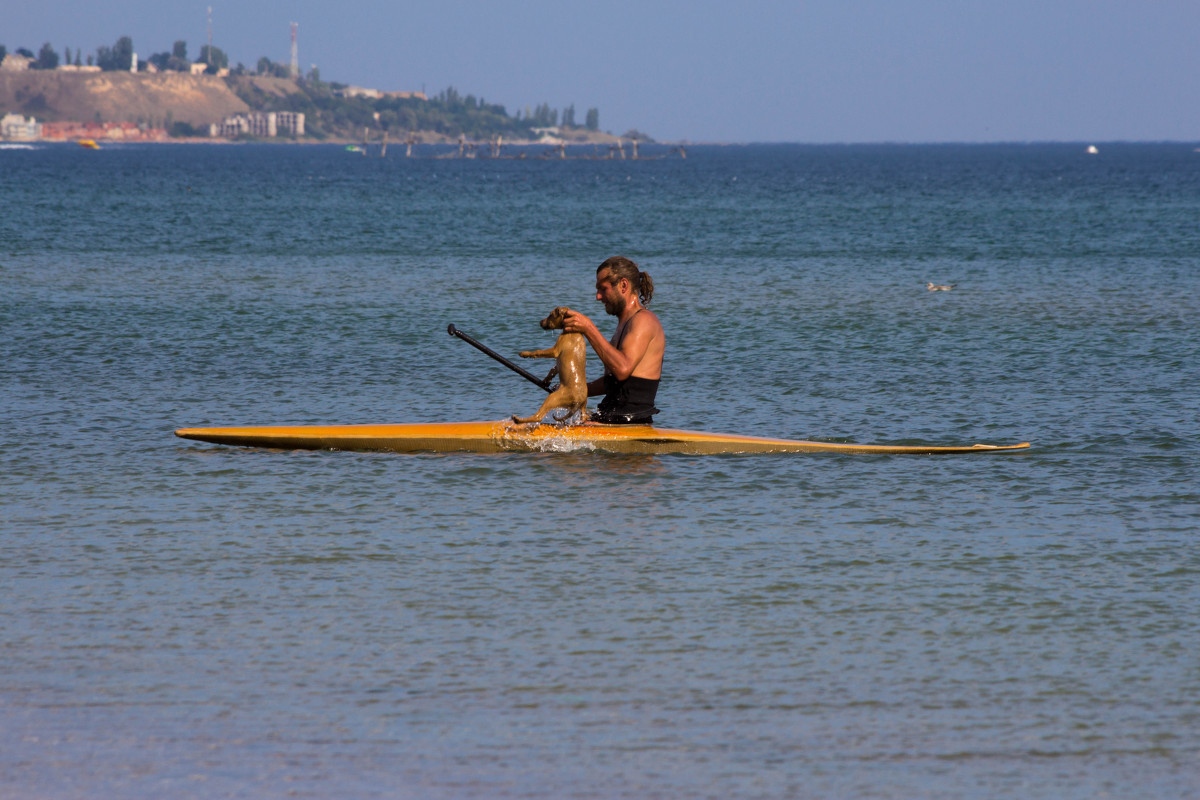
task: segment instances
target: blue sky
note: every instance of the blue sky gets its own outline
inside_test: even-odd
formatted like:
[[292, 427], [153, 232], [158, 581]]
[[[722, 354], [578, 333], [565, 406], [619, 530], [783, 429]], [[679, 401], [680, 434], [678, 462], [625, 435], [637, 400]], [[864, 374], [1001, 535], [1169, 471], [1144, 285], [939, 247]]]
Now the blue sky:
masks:
[[[588, 107], [599, 108], [601, 128], [620, 134], [634, 127], [665, 141], [914, 142], [1200, 140], [1200, 3], [1195, 0], [1011, 0], [989, 3], [966, 0], [741, 0], [735, 3], [706, 0], [612, 0], [596, 3], [460, 0], [418, 4], [379, 0], [351, 2], [213, 0], [213, 44], [251, 68], [264, 55], [282, 63], [289, 60], [289, 21], [298, 22], [301, 69], [317, 64], [322, 78], [388, 90], [456, 88], [514, 110], [545, 102], [558, 109], [574, 103], [579, 121]], [[0, 14], [0, 44], [37, 50], [44, 43], [91, 52], [128, 34], [143, 58], [185, 39], [194, 58], [207, 37], [207, 4], [164, 0], [61, 0], [48, 4], [12, 1]]]

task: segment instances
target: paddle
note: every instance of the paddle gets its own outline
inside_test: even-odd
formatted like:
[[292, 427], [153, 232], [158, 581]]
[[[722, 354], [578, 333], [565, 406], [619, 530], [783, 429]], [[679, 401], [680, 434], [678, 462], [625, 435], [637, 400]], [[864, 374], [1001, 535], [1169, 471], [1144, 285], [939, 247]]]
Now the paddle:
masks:
[[465, 333], [459, 330], [452, 323], [448, 325], [447, 331], [450, 336], [459, 338], [466, 342], [487, 355], [506, 366], [531, 382], [537, 385], [547, 392], [551, 392], [550, 382], [553, 372], [545, 378], [541, 379], [505, 358]]

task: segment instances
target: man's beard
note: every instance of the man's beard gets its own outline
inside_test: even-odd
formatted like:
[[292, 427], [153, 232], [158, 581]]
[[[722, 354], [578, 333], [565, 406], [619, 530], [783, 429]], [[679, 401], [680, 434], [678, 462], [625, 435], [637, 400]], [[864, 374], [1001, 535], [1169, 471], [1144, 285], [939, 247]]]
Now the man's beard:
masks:
[[615, 301], [604, 300], [603, 302], [607, 314], [613, 316], [619, 316], [622, 306], [619, 302]]

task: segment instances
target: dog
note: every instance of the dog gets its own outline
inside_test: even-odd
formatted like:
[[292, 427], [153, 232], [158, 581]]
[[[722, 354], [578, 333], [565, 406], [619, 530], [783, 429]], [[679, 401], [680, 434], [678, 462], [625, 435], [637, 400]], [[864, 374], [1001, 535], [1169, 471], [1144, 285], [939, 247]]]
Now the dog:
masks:
[[[586, 338], [580, 333], [563, 333], [558, 338], [553, 347], [540, 350], [522, 351], [518, 354], [523, 358], [556, 358], [556, 366], [549, 377], [557, 373], [560, 383], [559, 387], [550, 393], [542, 405], [534, 415], [527, 417], [511, 416], [515, 423], [537, 423], [551, 410], [561, 408], [567, 411], [561, 416], [555, 415], [556, 421], [563, 421], [577, 412], [582, 414], [583, 420], [587, 420]], [[565, 316], [570, 311], [567, 307], [556, 307], [539, 323], [544, 330], [563, 329]]]

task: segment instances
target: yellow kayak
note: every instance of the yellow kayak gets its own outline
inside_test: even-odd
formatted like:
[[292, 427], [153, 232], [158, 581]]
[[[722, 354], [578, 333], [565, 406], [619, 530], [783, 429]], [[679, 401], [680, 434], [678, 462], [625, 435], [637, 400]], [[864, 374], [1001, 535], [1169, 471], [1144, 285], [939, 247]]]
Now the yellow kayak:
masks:
[[358, 425], [183, 428], [174, 431], [179, 437], [217, 444], [286, 449], [316, 449], [411, 452], [553, 452], [592, 451], [641, 454], [720, 454], [809, 452], [834, 452], [868, 454], [935, 454], [1004, 452], [1028, 448], [1030, 444], [950, 446], [848, 444], [791, 440], [667, 429], [644, 425], [610, 425], [598, 424], [566, 425], [548, 424], [525, 425], [504, 421], [479, 421], [475, 422]]

